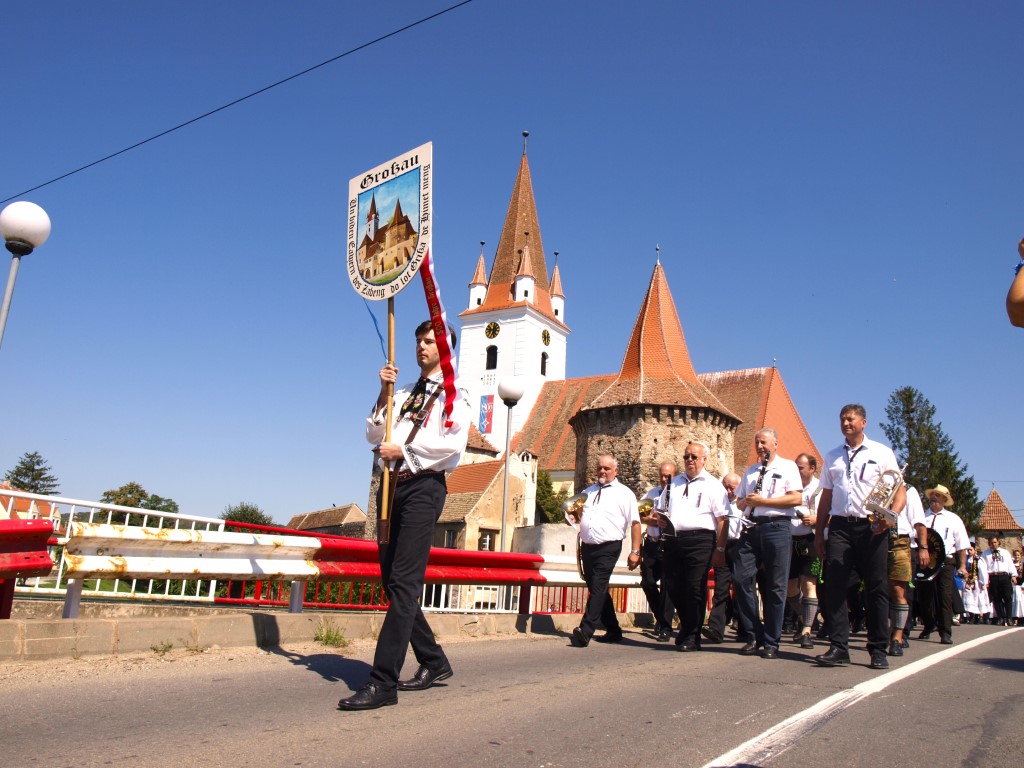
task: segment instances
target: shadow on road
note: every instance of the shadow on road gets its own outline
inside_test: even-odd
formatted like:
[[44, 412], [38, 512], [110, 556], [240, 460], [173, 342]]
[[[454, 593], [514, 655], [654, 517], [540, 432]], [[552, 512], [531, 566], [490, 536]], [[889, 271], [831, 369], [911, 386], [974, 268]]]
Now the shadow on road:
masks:
[[366, 662], [346, 657], [337, 653], [321, 653], [305, 655], [286, 650], [275, 646], [264, 648], [267, 652], [283, 657], [296, 666], [301, 666], [319, 675], [325, 680], [331, 682], [343, 682], [354, 690], [360, 688], [367, 680], [371, 667]]

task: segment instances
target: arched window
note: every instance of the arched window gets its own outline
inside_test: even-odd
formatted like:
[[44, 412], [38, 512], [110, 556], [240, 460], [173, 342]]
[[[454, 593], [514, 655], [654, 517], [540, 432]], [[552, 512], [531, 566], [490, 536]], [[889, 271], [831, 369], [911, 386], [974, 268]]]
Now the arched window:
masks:
[[497, 345], [491, 345], [486, 348], [486, 363], [485, 370], [494, 370], [497, 368], [498, 350]]
[[540, 369], [540, 373], [542, 376], [546, 376], [546, 372], [548, 360], [548, 354], [542, 351]]

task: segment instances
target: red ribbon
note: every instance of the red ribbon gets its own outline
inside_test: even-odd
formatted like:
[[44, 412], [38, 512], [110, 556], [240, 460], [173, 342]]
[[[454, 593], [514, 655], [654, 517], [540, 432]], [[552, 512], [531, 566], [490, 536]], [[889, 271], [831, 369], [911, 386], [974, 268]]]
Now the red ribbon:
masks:
[[447, 331], [446, 315], [441, 299], [441, 292], [434, 275], [432, 261], [428, 250], [419, 271], [423, 285], [436, 345], [438, 349], [443, 377], [444, 390], [446, 395], [444, 408], [446, 429], [452, 428], [453, 422], [451, 418], [455, 402], [459, 395], [456, 385], [456, 372], [452, 363], [452, 352]]

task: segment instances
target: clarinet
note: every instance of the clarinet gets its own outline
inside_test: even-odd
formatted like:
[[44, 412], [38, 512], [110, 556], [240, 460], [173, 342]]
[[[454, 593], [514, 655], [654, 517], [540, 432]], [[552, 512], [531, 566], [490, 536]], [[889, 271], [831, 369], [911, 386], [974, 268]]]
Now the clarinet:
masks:
[[[754, 491], [752, 495], [760, 495], [761, 493], [764, 479], [771, 456], [770, 452], [766, 452], [755, 487]], [[753, 517], [754, 508], [752, 507], [749, 511], [750, 516]]]

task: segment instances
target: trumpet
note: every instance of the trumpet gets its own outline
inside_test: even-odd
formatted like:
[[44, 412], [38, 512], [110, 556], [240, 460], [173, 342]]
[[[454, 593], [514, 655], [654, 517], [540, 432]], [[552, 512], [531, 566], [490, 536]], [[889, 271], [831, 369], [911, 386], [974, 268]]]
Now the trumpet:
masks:
[[638, 502], [638, 511], [640, 516], [648, 516], [654, 508], [654, 500], [646, 498]]
[[898, 491], [904, 484], [903, 473], [909, 465], [905, 465], [902, 471], [890, 469], [882, 472], [871, 491], [865, 500], [864, 506], [868, 513], [868, 518], [873, 524], [877, 521], [884, 521], [891, 527], [897, 527], [898, 515], [892, 511], [891, 507]]
[[582, 516], [582, 510], [589, 496], [585, 492], [581, 492], [563, 502], [562, 508], [567, 520], [571, 517], [578, 525]]

